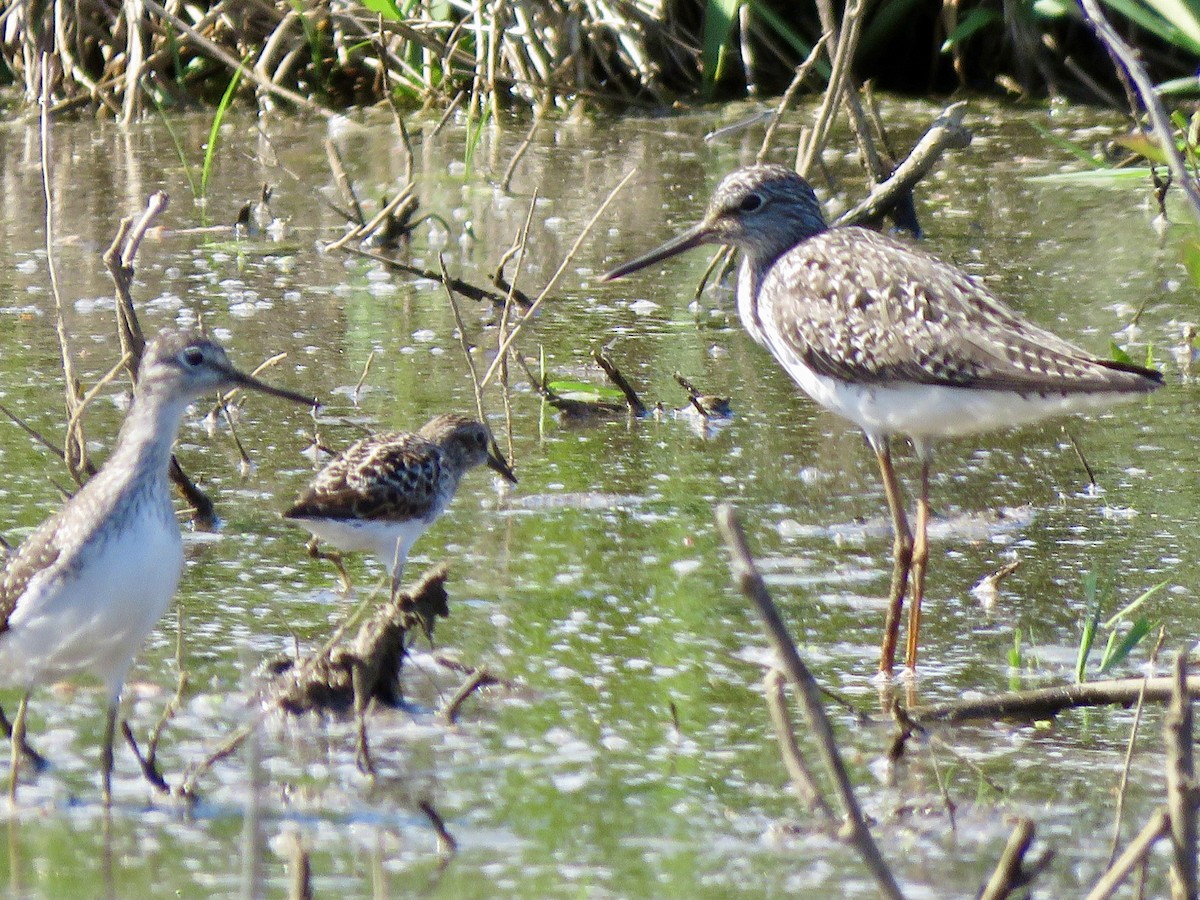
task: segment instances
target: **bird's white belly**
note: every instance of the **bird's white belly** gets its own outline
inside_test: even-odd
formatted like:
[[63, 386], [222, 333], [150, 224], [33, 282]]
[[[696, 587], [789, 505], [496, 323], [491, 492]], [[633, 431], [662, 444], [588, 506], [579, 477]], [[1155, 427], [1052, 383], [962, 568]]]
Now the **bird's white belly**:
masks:
[[855, 384], [815, 373], [794, 356], [777, 354], [794, 381], [817, 403], [857, 424], [869, 437], [883, 437], [895, 434], [904, 435], [925, 446], [938, 439], [957, 437], [1026, 425], [1059, 415], [1103, 409], [1142, 394], [1136, 393], [1037, 393], [1021, 394], [1009, 391], [908, 383], [895, 385]]
[[374, 553], [390, 572], [395, 562], [402, 566], [412, 545], [431, 524], [431, 520], [417, 519], [398, 521], [343, 519], [299, 518], [292, 520], [319, 538], [346, 552], [366, 551]]
[[117, 694], [136, 653], [169, 606], [179, 582], [183, 560], [181, 538], [174, 522], [155, 521], [155, 527], [126, 529], [90, 549], [75, 570], [56, 577], [53, 569], [33, 577], [9, 620], [9, 630], [0, 635], [0, 681], [29, 687], [88, 671], [103, 680], [113, 696]]

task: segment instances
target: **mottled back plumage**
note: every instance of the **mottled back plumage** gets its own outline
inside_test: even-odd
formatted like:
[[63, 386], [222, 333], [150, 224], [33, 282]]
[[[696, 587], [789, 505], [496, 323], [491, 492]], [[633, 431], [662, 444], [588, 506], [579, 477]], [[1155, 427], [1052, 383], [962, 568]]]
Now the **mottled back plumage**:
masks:
[[[928, 487], [931, 449], [936, 440], [1036, 422], [1051, 416], [1094, 409], [1152, 391], [1163, 383], [1161, 374], [1151, 369], [1100, 359], [1022, 318], [961, 270], [892, 237], [856, 227], [828, 228], [812, 187], [791, 169], [776, 165], [756, 165], [737, 170], [721, 180], [700, 222], [664, 245], [605, 274], [604, 280], [614, 279], [704, 243], [733, 245], [743, 253], [737, 288], [738, 317], [754, 340], [768, 349], [799, 387], [818, 403], [860, 426], [876, 453], [897, 539], [880, 669], [892, 671], [901, 609], [911, 572], [913, 589], [906, 660], [914, 668], [927, 560]], [[910, 532], [891, 458], [890, 437], [907, 434], [922, 461], [916, 537]]]
[[453, 495], [462, 474], [469, 468], [488, 462], [491, 437], [484, 425], [467, 417], [452, 414], [436, 417], [415, 433], [402, 432], [380, 433], [360, 440], [335, 457], [317, 474], [310, 486], [283, 515], [293, 519], [318, 518], [369, 520], [435, 519]]
[[820, 375], [860, 384], [903, 383], [1029, 392], [1053, 391], [1088, 392], [1146, 391], [1161, 383], [1161, 374], [1143, 368], [1102, 360], [1020, 317], [964, 272], [911, 245], [877, 232], [855, 227], [827, 228], [811, 186], [784, 166], [760, 165], [733, 172], [718, 188], [704, 217], [712, 240], [737, 246], [745, 255], [739, 293], [739, 312], [752, 335], [769, 348], [777, 341]]

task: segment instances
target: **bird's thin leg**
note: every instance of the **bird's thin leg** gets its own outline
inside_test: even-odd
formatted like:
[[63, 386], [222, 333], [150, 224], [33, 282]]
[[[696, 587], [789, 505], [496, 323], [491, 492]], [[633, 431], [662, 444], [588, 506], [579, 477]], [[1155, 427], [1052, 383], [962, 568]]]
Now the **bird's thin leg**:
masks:
[[901, 617], [913, 550], [913, 537], [903, 505], [903, 499], [892, 461], [889, 441], [884, 437], [870, 440], [877, 456], [892, 522], [894, 536], [893, 551], [893, 567], [879, 668], [879, 672], [890, 675], [893, 671]]
[[111, 788], [114, 763], [114, 745], [116, 726], [119, 709], [119, 695], [110, 701], [107, 711], [105, 728], [101, 750], [102, 802], [106, 809], [111, 807], [112, 792]]
[[325, 560], [334, 565], [338, 573], [341, 592], [347, 595], [351, 593], [353, 585], [345, 566], [342, 554], [333, 550], [322, 550], [319, 545], [319, 539], [313, 536], [305, 547], [309, 558]]
[[929, 479], [930, 465], [928, 459], [923, 458], [921, 462], [920, 481], [920, 490], [916, 508], [915, 531], [911, 562], [912, 595], [910, 602], [905, 664], [911, 670], [915, 671], [917, 659], [921, 611], [929, 551], [928, 537], [927, 533], [930, 514], [929, 501]]
[[[21, 742], [23, 754], [33, 765], [36, 772], [41, 772], [49, 766], [48, 760], [33, 748], [27, 739]], [[0, 728], [4, 733], [5, 737], [12, 739], [12, 724], [7, 717], [2, 708], [0, 708]]]
[[9, 788], [9, 794], [10, 804], [15, 806], [20, 762], [22, 754], [22, 749], [25, 744], [26, 718], [27, 707], [30, 693], [28, 690], [21, 698], [11, 729], [11, 762]]

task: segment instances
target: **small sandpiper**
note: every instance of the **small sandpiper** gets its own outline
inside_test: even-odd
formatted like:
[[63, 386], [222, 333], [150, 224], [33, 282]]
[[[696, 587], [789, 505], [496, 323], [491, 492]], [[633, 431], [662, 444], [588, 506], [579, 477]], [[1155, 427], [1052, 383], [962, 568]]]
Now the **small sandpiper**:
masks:
[[[916, 667], [920, 614], [928, 556], [928, 488], [931, 454], [935, 440], [1032, 423], [1054, 415], [1097, 409], [1122, 400], [1143, 396], [1163, 384], [1161, 372], [1098, 358], [1023, 319], [960, 270], [908, 244], [865, 228], [827, 226], [813, 188], [795, 172], [779, 164], [745, 167], [726, 176], [716, 190], [701, 221], [666, 244], [605, 274], [601, 280], [612, 280], [702, 244], [731, 244], [743, 253], [736, 293], [739, 318], [754, 340], [767, 349], [814, 401], [859, 425], [877, 455], [895, 533], [894, 566], [879, 670], [892, 673], [902, 605], [911, 573], [912, 588], [906, 651], [906, 666]], [[912, 442], [921, 466], [914, 540], [889, 452], [891, 435], [907, 435]]]
[[0, 682], [24, 691], [11, 730], [12, 753], [9, 792], [15, 798], [29, 696], [37, 686], [84, 673], [98, 677], [107, 689], [108, 709], [101, 754], [102, 789], [105, 806], [110, 805], [114, 737], [122, 687], [133, 658], [173, 599], [184, 564], [181, 537], [172, 502], [168, 473], [173, 444], [188, 405], [206, 393], [245, 387], [311, 406], [313, 398], [270, 386], [233, 368], [222, 346], [203, 335], [165, 332], [145, 347], [133, 398], [112, 453], [100, 470], [58, 511], [31, 533], [9, 560], [0, 579]]
[[[518, 481], [500, 454], [486, 425], [455, 413], [437, 416], [415, 433], [381, 433], [359, 440], [330, 461], [316, 476], [310, 486], [283, 515], [341, 551], [372, 551], [391, 575], [392, 595], [398, 590], [406, 558], [413, 544], [442, 514], [454, 496], [463, 473], [484, 463], [510, 482]], [[342, 569], [343, 585], [348, 582]]]

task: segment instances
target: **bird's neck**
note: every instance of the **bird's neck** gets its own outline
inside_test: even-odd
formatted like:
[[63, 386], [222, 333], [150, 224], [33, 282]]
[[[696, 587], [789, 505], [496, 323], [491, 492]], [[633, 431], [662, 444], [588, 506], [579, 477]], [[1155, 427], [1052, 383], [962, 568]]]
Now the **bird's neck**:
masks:
[[759, 296], [762, 280], [765, 270], [751, 254], [745, 252], [740, 266], [736, 292], [736, 302], [740, 320], [744, 328], [757, 343], [763, 346], [768, 346], [760, 317]]
[[165, 472], [169, 464], [174, 443], [184, 414], [188, 405], [188, 399], [168, 396], [154, 391], [139, 391], [135, 392], [133, 401], [118, 435], [116, 446], [105, 467], [118, 471], [153, 472]]

